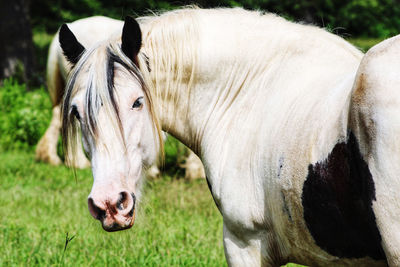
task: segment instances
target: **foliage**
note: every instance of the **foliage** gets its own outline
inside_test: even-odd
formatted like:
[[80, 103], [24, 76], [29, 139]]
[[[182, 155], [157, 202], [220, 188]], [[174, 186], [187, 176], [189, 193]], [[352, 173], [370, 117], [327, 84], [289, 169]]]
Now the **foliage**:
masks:
[[396, 0], [305, 0], [298, 1], [286, 0], [201, 0], [194, 1], [190, 0], [173, 1], [161, 0], [142, 1], [138, 0], [116, 0], [112, 1], [102, 0], [75, 0], [53, 1], [32, 0], [32, 21], [33, 25], [54, 33], [62, 23], [76, 20], [83, 17], [101, 15], [122, 19], [127, 15], [140, 15], [147, 14], [151, 10], [156, 11], [173, 9], [184, 5], [195, 4], [201, 7], [231, 7], [240, 6], [249, 9], [259, 9], [278, 14], [292, 20], [315, 24], [326, 27], [342, 35], [377, 37], [385, 38], [397, 34], [400, 27], [400, 7]]
[[38, 84], [45, 84], [46, 70], [46, 66], [49, 47], [51, 42], [53, 38], [53, 34], [50, 34], [42, 30], [36, 29], [34, 29], [33, 34], [33, 41], [36, 59], [36, 79], [38, 80]]
[[43, 88], [30, 92], [26, 92], [25, 84], [19, 84], [12, 79], [6, 79], [0, 89], [0, 150], [23, 149], [32, 150], [33, 147], [47, 128], [51, 115], [51, 106], [49, 97]]
[[348, 29], [351, 29], [353, 35], [358, 36], [379, 37], [386, 38], [398, 34], [400, 23], [400, 7], [397, 1], [393, 0], [352, 0], [340, 9], [336, 16], [336, 21], [343, 21], [342, 26]]

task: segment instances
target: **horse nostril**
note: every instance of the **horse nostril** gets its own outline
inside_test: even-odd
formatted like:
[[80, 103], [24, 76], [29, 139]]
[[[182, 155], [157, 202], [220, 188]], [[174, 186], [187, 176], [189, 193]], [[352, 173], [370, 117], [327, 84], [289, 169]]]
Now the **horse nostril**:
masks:
[[97, 206], [96, 205], [94, 202], [94, 200], [90, 197], [88, 200], [88, 204], [89, 210], [92, 216], [96, 219], [102, 221], [105, 217], [105, 210], [103, 210]]
[[117, 203], [117, 207], [119, 210], [123, 210], [129, 207], [127, 206], [130, 204], [128, 192], [124, 191], [119, 193], [119, 198]]
[[132, 218], [133, 214], [135, 207], [136, 198], [134, 194], [135, 193], [131, 193], [131, 195], [133, 202], [132, 208], [129, 213], [129, 217], [130, 215]]

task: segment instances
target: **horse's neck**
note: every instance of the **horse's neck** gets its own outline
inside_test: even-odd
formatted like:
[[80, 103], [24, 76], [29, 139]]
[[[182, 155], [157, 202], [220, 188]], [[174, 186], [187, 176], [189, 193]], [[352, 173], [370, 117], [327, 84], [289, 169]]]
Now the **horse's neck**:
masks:
[[[151, 71], [149, 73], [158, 113], [163, 129], [176, 137], [197, 153], [205, 134], [212, 136], [220, 121], [228, 121], [233, 112], [227, 112], [233, 105], [243, 101], [236, 99], [242, 97], [244, 90], [248, 96], [244, 97], [249, 99], [250, 92], [249, 79], [254, 83], [258, 82], [253, 78], [263, 69], [257, 66], [255, 53], [248, 51], [237, 51], [245, 46], [246, 40], [237, 38], [234, 27], [226, 29], [228, 32], [221, 36], [221, 29], [216, 28], [226, 25], [225, 21], [230, 15], [217, 22], [219, 14], [212, 14], [214, 22], [210, 22], [206, 19], [194, 16], [183, 16], [178, 12], [166, 23], [155, 22], [151, 19], [143, 23], [144, 51], [149, 57]], [[253, 84], [252, 88], [259, 88]], [[174, 22], [179, 24], [174, 26]]]
[[[205, 102], [198, 99], [194, 99], [199, 89], [196, 85], [196, 62], [198, 53], [195, 48], [198, 36], [193, 33], [193, 28], [192, 17], [188, 16], [183, 16], [178, 12], [167, 18], [157, 17], [144, 20], [142, 27], [144, 39], [143, 51], [149, 58], [149, 64], [150, 72], [147, 72], [146, 79], [150, 85], [150, 89], [154, 98], [154, 104], [163, 130], [173, 135], [193, 150], [196, 151], [199, 144], [199, 127], [200, 123], [196, 120], [196, 116], [192, 116], [197, 109]], [[146, 68], [142, 65], [142, 69], [146, 72]]]
[[[248, 24], [253, 25], [253, 17], [246, 11], [234, 10], [224, 13], [209, 12], [198, 17], [182, 16], [179, 12], [173, 16], [167, 23], [160, 23], [160, 18], [150, 19], [143, 21], [144, 51], [149, 58], [151, 70], [149, 74], [159, 116], [163, 130], [169, 132], [193, 150], [199, 154], [199, 147], [203, 145], [205, 135], [209, 139], [220, 140], [222, 131], [230, 131], [229, 123], [240, 117], [244, 121], [246, 117], [246, 110], [256, 108], [252, 105], [257, 97], [267, 92], [260, 90], [264, 82], [261, 74], [266, 70], [266, 63], [277, 54], [265, 49], [271, 46], [271, 39], [259, 39], [260, 31], [264, 31], [262, 26], [254, 29], [255, 34], [248, 34]], [[244, 13], [240, 20], [231, 21], [230, 12]], [[278, 25], [281, 20], [272, 16], [270, 21], [278, 20]], [[263, 55], [263, 60], [260, 60], [260, 51]], [[232, 25], [226, 25], [226, 21], [230, 21]], [[256, 39], [249, 41], [247, 37]], [[238, 36], [238, 31], [244, 35]], [[250, 15], [250, 23], [247, 21]]]
[[[340, 80], [348, 73], [353, 74], [362, 55], [344, 42], [320, 30], [291, 24], [275, 17], [267, 17], [249, 32], [249, 27], [259, 22], [256, 16], [245, 17], [241, 20], [230, 21], [230, 14], [211, 13], [185, 24], [181, 21], [179, 27], [169, 24], [181, 38], [169, 36], [168, 41], [157, 41], [162, 45], [153, 48], [159, 35], [164, 35], [169, 30], [162, 31], [158, 30], [157, 34], [146, 32], [144, 48], [150, 59], [150, 78], [156, 85], [156, 105], [160, 108], [158, 112], [163, 129], [172, 134], [198, 154], [210, 147], [220, 146], [229, 137], [232, 143], [241, 140], [251, 140], [260, 139], [265, 131], [257, 130], [261, 121], [265, 121], [267, 115], [280, 110], [279, 116], [267, 116], [270, 121], [279, 125], [285, 121], [284, 127], [295, 127], [297, 122], [285, 115], [293, 112], [294, 106], [289, 103], [297, 104], [299, 110], [295, 114], [301, 119], [307, 119], [306, 114], [313, 114], [328, 92], [331, 97], [336, 90], [340, 96], [349, 89], [341, 90]], [[321, 40], [322, 44], [311, 50], [307, 48], [311, 42], [303, 42], [293, 45], [304, 33]], [[325, 55], [326, 46], [338, 53], [339, 57]], [[298, 99], [303, 99], [306, 94], [311, 105], [301, 106]], [[189, 35], [184, 33], [193, 29], [186, 25], [202, 25]], [[331, 72], [327, 76], [323, 67], [329, 63]], [[317, 58], [313, 66], [307, 63], [310, 58]], [[243, 150], [251, 145], [243, 142]], [[346, 83], [346, 88], [351, 88], [351, 83]], [[243, 132], [243, 127], [251, 127]], [[226, 20], [231, 22], [227, 28]], [[318, 76], [320, 80], [310, 79]], [[213, 153], [220, 150], [212, 148]], [[266, 35], [269, 38], [259, 38]], [[344, 114], [342, 120], [346, 120]]]
[[[216, 126], [222, 117], [239, 90], [239, 86], [233, 90], [232, 87], [227, 91], [227, 83], [233, 81], [228, 79], [223, 78], [227, 75], [222, 74], [221, 69], [224, 66], [219, 66], [218, 59], [213, 62], [208, 62], [209, 69], [200, 69], [199, 65], [204, 66], [204, 63], [195, 61], [203, 61], [206, 59], [197, 57], [193, 62], [172, 62], [171, 65], [178, 66], [182, 66], [181, 70], [176, 69], [164, 68], [155, 72], [153, 68], [157, 63], [157, 58], [150, 54], [150, 76], [154, 86], [152, 86], [155, 105], [158, 110], [158, 114], [161, 124], [163, 130], [171, 134], [185, 144], [199, 155], [201, 152], [199, 149], [205, 134], [209, 135], [212, 130], [216, 130]], [[179, 79], [170, 78], [182, 75]], [[231, 78], [236, 74], [230, 73]]]

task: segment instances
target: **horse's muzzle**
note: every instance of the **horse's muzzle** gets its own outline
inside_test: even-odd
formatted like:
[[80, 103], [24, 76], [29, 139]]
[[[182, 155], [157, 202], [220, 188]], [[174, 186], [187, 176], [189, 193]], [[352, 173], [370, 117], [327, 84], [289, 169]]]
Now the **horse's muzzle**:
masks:
[[95, 219], [99, 220], [102, 224], [103, 229], [110, 232], [128, 229], [132, 227], [134, 223], [135, 217], [135, 206], [136, 198], [134, 194], [123, 191], [113, 198], [105, 198], [105, 200], [96, 199], [93, 197], [89, 196], [88, 200], [88, 204], [89, 210], [91, 214]]

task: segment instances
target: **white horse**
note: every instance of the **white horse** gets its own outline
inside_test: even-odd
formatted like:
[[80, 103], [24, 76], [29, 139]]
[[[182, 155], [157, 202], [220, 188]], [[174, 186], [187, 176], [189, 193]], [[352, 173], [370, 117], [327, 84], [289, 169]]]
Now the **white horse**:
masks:
[[376, 217], [376, 221], [382, 237], [382, 244], [390, 266], [400, 266], [400, 204], [399, 199], [400, 185], [399, 181], [400, 165], [400, 144], [399, 140], [400, 132], [400, 77], [399, 73], [400, 67], [400, 34], [382, 42], [370, 49], [364, 57], [360, 65], [356, 78], [352, 99], [351, 114], [353, 114], [351, 124], [356, 125], [354, 132], [357, 138], [365, 146], [360, 146], [362, 155], [366, 162], [372, 175], [376, 193], [373, 209]]
[[135, 217], [135, 202], [140, 190], [143, 168], [153, 162], [162, 143], [160, 136], [161, 128], [175, 136], [199, 155], [204, 164], [211, 193], [223, 218], [223, 237], [226, 259], [230, 266], [274, 266], [294, 262], [315, 266], [375, 266], [398, 265], [399, 244], [389, 224], [399, 225], [398, 220], [386, 220], [390, 214], [379, 212], [382, 204], [393, 207], [379, 198], [384, 189], [375, 186], [376, 173], [370, 172], [365, 152], [369, 144], [361, 136], [377, 137], [373, 133], [357, 124], [350, 111], [353, 81], [363, 54], [342, 39], [319, 28], [292, 23], [274, 15], [235, 9], [184, 9], [139, 19], [140, 28], [135, 20], [126, 17], [122, 37], [108, 40], [91, 49], [85, 50], [65, 24], [61, 29], [59, 42], [70, 62], [77, 62], [69, 77], [63, 104], [63, 137], [67, 150], [72, 153], [79, 128], [82, 132], [85, 148], [91, 158], [94, 181], [88, 202], [90, 212], [107, 231], [126, 229], [133, 225]]
[[[61, 160], [57, 154], [57, 146], [61, 125], [60, 107], [66, 80], [71, 68], [71, 64], [66, 60], [59, 44], [59, 34], [57, 32], [50, 45], [47, 66], [47, 85], [53, 106], [52, 119], [48, 128], [36, 147], [36, 159], [42, 161], [55, 165], [61, 164]], [[113, 19], [101, 16], [95, 16], [78, 20], [68, 24], [68, 25], [85, 48], [91, 47], [98, 42], [107, 39], [114, 34], [121, 34], [123, 25], [123, 21]], [[188, 156], [182, 166], [185, 170], [185, 178], [190, 180], [192, 179], [205, 177], [204, 170], [199, 158], [190, 150]], [[76, 160], [73, 167], [80, 168], [86, 168], [90, 166], [89, 162], [81, 149], [76, 149]], [[151, 178], [159, 175], [159, 170], [157, 165], [153, 165], [147, 173]]]

